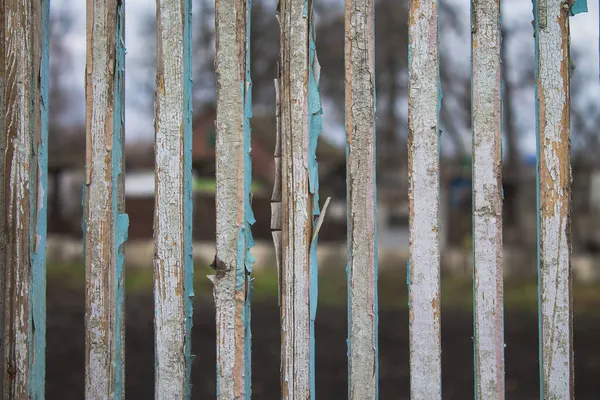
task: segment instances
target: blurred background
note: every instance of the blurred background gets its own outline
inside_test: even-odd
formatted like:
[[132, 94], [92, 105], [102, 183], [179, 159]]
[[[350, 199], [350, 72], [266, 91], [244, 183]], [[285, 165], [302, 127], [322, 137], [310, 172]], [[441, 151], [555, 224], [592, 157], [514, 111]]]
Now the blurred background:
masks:
[[[78, 399], [83, 397], [84, 336], [83, 332], [84, 278], [81, 222], [83, 211], [81, 201], [85, 147], [84, 69], [85, 65], [85, 1], [53, 0], [51, 5], [48, 263], [48, 325], [47, 398]], [[506, 377], [507, 399], [539, 399], [537, 308], [535, 122], [532, 5], [528, 0], [503, 0], [502, 5], [503, 65], [503, 150]], [[440, 62], [443, 97], [441, 116], [441, 199], [443, 387], [444, 399], [464, 399], [473, 397], [471, 213], [470, 33], [469, 0], [447, 0], [439, 2]], [[408, 0], [376, 0], [377, 167], [380, 280], [380, 398], [408, 399], [409, 384], [406, 264], [408, 253], [407, 88]], [[126, 210], [130, 217], [129, 240], [126, 250], [127, 282], [127, 399], [153, 398], [153, 329], [152, 276], [154, 188], [153, 97], [155, 74], [155, 2], [140, 0], [126, 0]], [[576, 397], [580, 399], [600, 399], [600, 347], [597, 340], [600, 329], [600, 147], [600, 86], [598, 62], [598, 3], [590, 1], [588, 13], [571, 17], [573, 71], [571, 93], [573, 193], [572, 234], [573, 247], [575, 372]], [[319, 308], [316, 325], [317, 397], [332, 399], [347, 399], [345, 249], [346, 232], [344, 98], [344, 1], [328, 0], [314, 3], [323, 110], [323, 130], [318, 147], [321, 198], [333, 197], [319, 239]], [[270, 196], [273, 185], [275, 133], [273, 82], [279, 48], [279, 26], [275, 17], [276, 0], [253, 0], [251, 28], [251, 68], [253, 84], [252, 153], [256, 248], [255, 291], [252, 314], [253, 334], [253, 398], [279, 399], [279, 318], [275, 264], [270, 231]], [[193, 0], [193, 74], [194, 118], [193, 123], [195, 318], [193, 336], [193, 399], [215, 398], [215, 343], [213, 291], [206, 276], [214, 256], [215, 216], [215, 73], [214, 1]]]

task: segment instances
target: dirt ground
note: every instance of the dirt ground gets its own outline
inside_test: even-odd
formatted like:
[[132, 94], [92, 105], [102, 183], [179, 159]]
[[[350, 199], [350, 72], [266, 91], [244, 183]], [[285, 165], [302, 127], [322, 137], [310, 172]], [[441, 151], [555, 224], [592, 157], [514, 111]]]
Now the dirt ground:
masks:
[[[48, 286], [47, 357], [47, 399], [82, 399], [84, 386], [84, 357], [83, 292], [65, 288], [55, 283]], [[507, 399], [526, 400], [539, 399], [537, 315], [530, 313], [507, 313], [505, 317], [506, 367]], [[127, 399], [153, 399], [153, 311], [152, 296], [148, 295], [128, 296], [126, 322], [126, 394]], [[338, 307], [320, 307], [317, 314], [316, 331], [316, 390], [318, 399], [347, 399], [346, 326], [346, 310]], [[473, 399], [472, 314], [466, 311], [443, 310], [442, 327], [443, 351], [443, 399]], [[277, 303], [254, 302], [252, 312], [253, 380], [252, 399], [279, 399], [279, 330]], [[406, 311], [381, 310], [380, 315], [380, 399], [409, 399], [408, 326], [408, 316]], [[211, 302], [197, 300], [195, 306], [193, 337], [193, 352], [196, 356], [192, 369], [193, 399], [215, 399], [215, 347], [214, 308]], [[576, 318], [574, 331], [576, 374], [576, 396], [579, 400], [600, 398], [600, 318]]]

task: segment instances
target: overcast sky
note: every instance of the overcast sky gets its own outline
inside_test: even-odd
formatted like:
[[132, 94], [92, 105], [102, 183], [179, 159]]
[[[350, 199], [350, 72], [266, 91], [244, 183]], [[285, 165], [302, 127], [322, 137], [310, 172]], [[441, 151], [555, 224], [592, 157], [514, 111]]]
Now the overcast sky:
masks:
[[[145, 50], [143, 41], [139, 34], [142, 15], [155, 12], [155, 0], [126, 0], [126, 46], [127, 50], [126, 73], [126, 134], [128, 140], [143, 138], [151, 139], [154, 135], [152, 116], [134, 105], [140, 89], [132, 79], [127, 80], [127, 76], [134, 76], [136, 72], [136, 60]], [[590, 77], [589, 94], [590, 98], [597, 98], [600, 93], [598, 78], [598, 2], [593, 1], [588, 4], [588, 13], [575, 15], [571, 20], [572, 47], [584, 50], [584, 57], [576, 63], [577, 73], [582, 73]], [[73, 68], [70, 72], [72, 88], [77, 95], [75, 103], [78, 107], [74, 112], [74, 117], [81, 120], [85, 117], [84, 86], [85, 51], [85, 12], [86, 2], [70, 0], [69, 5], [73, 11], [75, 21], [72, 32], [67, 39], [72, 52]], [[535, 151], [535, 140], [534, 99], [532, 91], [525, 91], [520, 95], [517, 116], [519, 125], [523, 130], [523, 146], [527, 152]], [[506, 0], [502, 2], [503, 23], [509, 24], [532, 20], [531, 0]], [[457, 37], [454, 44], [457, 64], [469, 71], [470, 38], [468, 28], [462, 37]], [[325, 100], [324, 105], [324, 130], [335, 137], [337, 142], [343, 141], [343, 127], [335, 122], [340, 116], [328, 117], [330, 106]], [[469, 8], [470, 0], [445, 0], [460, 6], [465, 21], [469, 21]], [[62, 7], [63, 0], [52, 0], [52, 10]], [[529, 42], [533, 53], [533, 37], [523, 38], [525, 43]], [[344, 0], [326, 0], [342, 7]]]

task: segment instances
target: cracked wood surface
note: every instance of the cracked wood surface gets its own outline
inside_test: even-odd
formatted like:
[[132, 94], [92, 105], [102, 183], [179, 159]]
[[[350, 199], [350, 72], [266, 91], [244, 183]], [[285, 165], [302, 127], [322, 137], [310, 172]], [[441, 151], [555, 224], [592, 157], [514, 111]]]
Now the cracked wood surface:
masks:
[[475, 399], [505, 399], [504, 381], [503, 297], [502, 220], [501, 110], [500, 19], [500, 1], [472, 0], [472, 103], [473, 139], [473, 244], [474, 266], [474, 339], [475, 361]]
[[[4, 337], [4, 296], [5, 291], [4, 282], [6, 261], [5, 263], [6, 239], [6, 221], [5, 196], [6, 192], [5, 171], [5, 160], [7, 144], [7, 136], [5, 133], [5, 91], [6, 84], [5, 65], [5, 46], [6, 40], [0, 40], [0, 367], [0, 398], [4, 398], [4, 389], [5, 385], [4, 376], [6, 369], [4, 365], [5, 354]], [[0, 0], [0, 31], [6, 38], [5, 25], [5, 0]]]
[[2, 58], [2, 122], [4, 132], [2, 141], [3, 163], [3, 209], [5, 213], [2, 227], [4, 251], [3, 269], [3, 287], [2, 348], [0, 364], [2, 369], [1, 395], [3, 399], [40, 399], [44, 397], [45, 375], [45, 263], [47, 177], [47, 117], [48, 19], [49, 3], [45, 1], [4, 0], [1, 5], [2, 24], [4, 35]]
[[154, 256], [155, 394], [155, 399], [189, 399], [191, 395], [190, 376], [192, 358], [190, 337], [192, 324], [193, 272], [191, 235], [192, 231], [191, 130], [191, 35], [190, 31], [191, 11], [191, 0], [157, 0], [157, 65], [155, 99], [155, 127], [156, 193], [154, 222], [155, 252]]
[[574, 398], [572, 330], [571, 256], [571, 206], [570, 125], [569, 100], [569, 65], [570, 61], [569, 38], [569, 6], [565, 7], [564, 0], [549, 0], [537, 3], [536, 16], [545, 16], [544, 24], [536, 23], [536, 106], [538, 114], [538, 216], [539, 254], [538, 258], [540, 287], [540, 365], [542, 398], [550, 400]]
[[311, 192], [314, 182], [310, 182], [313, 151], [308, 150], [311, 145], [311, 120], [316, 93], [310, 93], [311, 79], [316, 79], [312, 74], [318, 75], [318, 62], [311, 66], [310, 55], [313, 50], [312, 5], [308, 0], [302, 1], [280, 0], [278, 8], [278, 17], [280, 24], [281, 58], [279, 81], [281, 148], [281, 255], [280, 285], [281, 339], [281, 380], [282, 400], [314, 398], [314, 338], [313, 325], [316, 308], [316, 271], [311, 270], [311, 249], [313, 234], [313, 212], [316, 205], [316, 193]]
[[86, 347], [85, 366], [85, 396], [89, 399], [121, 399], [125, 397], [124, 382], [125, 378], [124, 357], [125, 334], [124, 313], [124, 278], [122, 245], [127, 233], [126, 219], [124, 215], [123, 168], [124, 88], [124, 5], [118, 0], [87, 0], [86, 117], [86, 177], [84, 199], [85, 214], [84, 229], [84, 244], [86, 275], [85, 334]]
[[438, 87], [439, 68], [438, 63], [438, 0], [433, 0], [410, 1], [409, 14], [409, 81], [408, 92], [409, 112], [408, 116], [409, 184], [409, 206], [410, 214], [409, 243], [410, 249], [408, 278], [409, 288], [409, 306], [410, 386], [411, 398], [432, 400], [441, 398], [440, 292], [439, 207], [439, 156], [438, 109], [440, 98]]
[[216, 226], [216, 275], [210, 277], [214, 284], [214, 294], [216, 311], [217, 347], [217, 398], [222, 399], [250, 399], [251, 394], [250, 343], [250, 277], [252, 257], [248, 250], [252, 245], [250, 228], [253, 218], [250, 202], [251, 168], [250, 147], [251, 87], [249, 71], [249, 50], [250, 4], [245, 0], [217, 0], [215, 9], [216, 41], [217, 112], [216, 129], [216, 203], [217, 207]]
[[378, 319], [377, 294], [377, 252], [375, 154], [375, 73], [374, 4], [373, 0], [348, 0], [346, 4], [345, 23], [346, 28], [345, 65], [346, 97], [345, 96], [347, 149], [348, 249], [348, 292], [349, 318], [348, 347], [349, 399], [378, 399], [378, 343], [377, 339]]

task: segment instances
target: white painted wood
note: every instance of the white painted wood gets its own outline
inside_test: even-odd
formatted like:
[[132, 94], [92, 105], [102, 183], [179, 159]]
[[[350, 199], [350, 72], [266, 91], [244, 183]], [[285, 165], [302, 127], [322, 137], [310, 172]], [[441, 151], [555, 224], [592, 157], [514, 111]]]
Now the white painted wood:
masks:
[[279, 0], [279, 19], [281, 27], [280, 104], [282, 190], [281, 259], [280, 285], [281, 291], [281, 370], [282, 400], [303, 399], [311, 399], [311, 385], [310, 290], [310, 244], [313, 232], [313, 220], [312, 216], [313, 198], [309, 191], [308, 156], [308, 123], [309, 25], [312, 18], [312, 11], [304, 1]]
[[408, 121], [410, 232], [409, 283], [410, 367], [411, 399], [441, 399], [441, 354], [440, 331], [440, 263], [438, 213], [439, 209], [438, 100], [438, 53], [437, 0], [410, 1], [409, 18], [409, 114]]
[[377, 247], [375, 153], [375, 69], [374, 4], [373, 0], [346, 0], [346, 42], [345, 46], [346, 98], [347, 173], [348, 231], [348, 285], [349, 307], [348, 357], [349, 371], [349, 398], [357, 400], [378, 398], [378, 356]]
[[184, 38], [184, 20], [189, 17], [189, 2], [178, 0], [158, 0], [157, 5], [157, 71], [155, 97], [155, 151], [156, 167], [155, 246], [154, 266], [155, 334], [155, 398], [163, 400], [190, 398], [190, 387], [188, 379], [188, 368], [190, 349], [189, 332], [186, 332], [186, 320], [192, 317], [186, 307], [186, 297], [192, 294], [187, 292], [185, 283], [190, 261], [186, 252], [192, 250], [186, 232], [192, 221], [186, 219], [186, 184], [192, 184], [186, 181], [185, 161], [191, 156], [185, 147], [185, 129], [186, 119], [192, 117], [185, 112], [184, 86], [190, 78], [184, 74], [185, 58], [187, 42]]
[[505, 398], [504, 371], [503, 304], [502, 212], [501, 118], [502, 119], [500, 90], [501, 84], [500, 45], [500, 1], [474, 0], [472, 4], [472, 87], [473, 152], [473, 227], [474, 289], [475, 395], [476, 399], [499, 400]]
[[251, 228], [248, 224], [248, 212], [245, 208], [250, 182], [245, 182], [245, 168], [250, 168], [251, 164], [246, 165], [245, 145], [250, 139], [250, 132], [244, 133], [244, 127], [249, 116], [245, 107], [245, 93], [251, 83], [246, 78], [248, 6], [247, 0], [217, 0], [215, 17], [217, 41], [216, 46], [217, 105], [216, 176], [217, 183], [216, 192], [216, 274], [213, 278], [217, 328], [217, 397], [224, 400], [250, 398], [250, 361], [247, 357], [246, 344], [249, 319], [248, 310], [248, 286], [251, 278], [246, 270], [248, 244], [245, 237], [245, 230]]
[[569, 38], [569, 9], [562, 0], [547, 0], [538, 4], [539, 21], [536, 28], [537, 82], [539, 161], [539, 258], [541, 298], [541, 351], [540, 358], [542, 381], [542, 397], [549, 400], [574, 399], [572, 329], [571, 255], [570, 219], [571, 215], [570, 119], [569, 104], [569, 69], [570, 65]]

